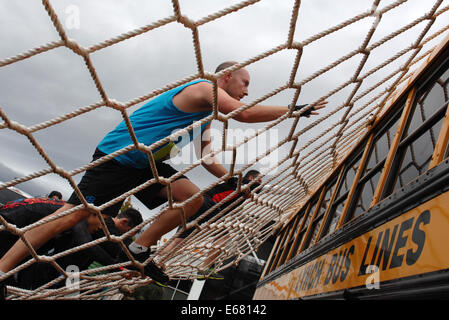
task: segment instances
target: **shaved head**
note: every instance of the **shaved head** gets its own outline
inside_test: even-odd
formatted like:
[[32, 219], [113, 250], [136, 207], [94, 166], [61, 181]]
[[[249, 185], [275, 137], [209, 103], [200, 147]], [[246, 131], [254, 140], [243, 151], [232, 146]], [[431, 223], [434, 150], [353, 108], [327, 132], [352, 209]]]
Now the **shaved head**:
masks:
[[216, 68], [215, 73], [217, 73], [236, 64], [238, 63], [235, 61], [227, 61], [222, 63]]
[[[250, 81], [250, 76], [247, 70], [243, 68], [241, 68], [231, 72], [227, 73], [221, 76], [218, 80], [218, 86], [224, 90], [232, 97], [240, 101], [244, 96], [248, 95], [248, 88]], [[217, 67], [215, 72], [217, 73], [238, 63], [235, 61], [227, 61], [222, 63]]]

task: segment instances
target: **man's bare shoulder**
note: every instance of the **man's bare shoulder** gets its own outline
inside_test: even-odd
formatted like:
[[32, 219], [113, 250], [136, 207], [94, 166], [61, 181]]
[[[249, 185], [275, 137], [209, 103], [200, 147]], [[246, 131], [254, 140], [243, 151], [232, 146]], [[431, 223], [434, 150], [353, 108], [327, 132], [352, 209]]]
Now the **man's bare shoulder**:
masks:
[[213, 88], [213, 86], [210, 82], [202, 81], [194, 84], [190, 85], [184, 89], [181, 93], [186, 93], [190, 95], [194, 94], [199, 95], [204, 95], [210, 93]]
[[197, 89], [195, 90], [204, 91], [209, 91], [213, 89], [213, 84], [211, 82], [207, 81], [203, 81], [196, 83], [191, 86], [191, 87]]
[[[189, 86], [185, 91], [189, 96], [193, 97], [199, 101], [210, 104], [212, 103], [213, 97], [214, 86], [211, 82], [207, 81], [202, 81]], [[219, 96], [221, 90], [222, 89], [218, 88]]]
[[213, 86], [210, 82], [203, 81], [191, 85], [185, 88], [178, 94], [173, 98], [173, 101], [177, 107], [183, 111], [188, 112], [193, 112], [204, 111], [210, 109], [210, 103], [212, 94]]
[[[190, 86], [191, 89], [197, 93], [210, 102], [213, 96], [214, 88], [214, 84], [209, 81], [201, 81]], [[227, 95], [225, 91], [219, 87], [217, 89], [217, 95], [222, 96], [223, 94]]]

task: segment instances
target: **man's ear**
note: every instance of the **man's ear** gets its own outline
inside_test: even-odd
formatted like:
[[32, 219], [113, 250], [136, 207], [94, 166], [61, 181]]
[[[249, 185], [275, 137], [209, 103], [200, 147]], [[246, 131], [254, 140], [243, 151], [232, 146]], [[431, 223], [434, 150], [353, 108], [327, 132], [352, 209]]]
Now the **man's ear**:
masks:
[[226, 81], [230, 81], [230, 80], [232, 77], [232, 73], [230, 72], [231, 73], [227, 73], [224, 77], [224, 78]]
[[120, 224], [121, 224], [126, 227], [130, 226], [129, 225], [129, 218], [121, 218], [120, 220]]

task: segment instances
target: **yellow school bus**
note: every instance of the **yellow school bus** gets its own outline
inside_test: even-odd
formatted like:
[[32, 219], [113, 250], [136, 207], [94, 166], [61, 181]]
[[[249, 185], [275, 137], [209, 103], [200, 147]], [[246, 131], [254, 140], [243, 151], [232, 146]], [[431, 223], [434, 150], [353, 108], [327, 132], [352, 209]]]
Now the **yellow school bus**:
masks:
[[278, 233], [276, 241], [256, 289], [254, 299], [370, 299], [439, 298], [449, 296], [449, 51], [449, 39], [446, 39], [413, 75], [405, 86], [396, 93], [383, 114], [372, 122], [368, 133], [352, 150], [320, 187]]

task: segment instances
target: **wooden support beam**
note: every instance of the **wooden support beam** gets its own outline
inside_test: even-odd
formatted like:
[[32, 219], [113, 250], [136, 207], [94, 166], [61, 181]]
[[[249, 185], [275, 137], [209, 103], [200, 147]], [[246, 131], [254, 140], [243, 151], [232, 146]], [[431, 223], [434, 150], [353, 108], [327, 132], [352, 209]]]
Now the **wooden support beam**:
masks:
[[396, 154], [397, 150], [405, 129], [407, 121], [410, 115], [416, 93], [416, 89], [414, 87], [409, 93], [408, 97], [403, 110], [400, 121], [397, 128], [394, 138], [383, 167], [382, 172], [373, 197], [370, 207], [371, 207], [378, 203], [381, 199], [383, 191], [389, 175], [392, 164]]
[[446, 152], [449, 141], [449, 103], [445, 115], [440, 133], [438, 138], [429, 168], [428, 167], [429, 170], [441, 163], [445, 157]]
[[370, 148], [373, 140], [374, 134], [375, 133], [372, 133], [367, 140], [365, 147], [364, 152], [360, 161], [359, 166], [358, 168], [349, 192], [345, 202], [345, 206], [344, 207], [341, 215], [336, 227], [336, 230], [340, 228], [343, 224], [346, 218], [352, 198], [354, 194], [359, 180], [363, 170], [365, 166], [365, 163], [369, 154]]
[[314, 243], [318, 242], [323, 231], [325, 223], [328, 218], [332, 204], [333, 203], [335, 199], [337, 194], [338, 188], [341, 182], [345, 168], [345, 166], [342, 166], [336, 183], [329, 202], [328, 207], [327, 207], [321, 223], [319, 231]]

